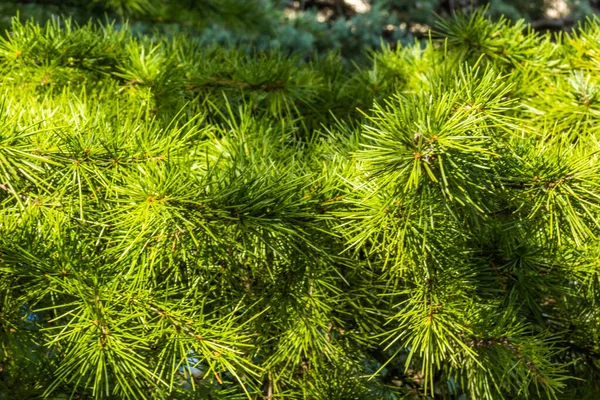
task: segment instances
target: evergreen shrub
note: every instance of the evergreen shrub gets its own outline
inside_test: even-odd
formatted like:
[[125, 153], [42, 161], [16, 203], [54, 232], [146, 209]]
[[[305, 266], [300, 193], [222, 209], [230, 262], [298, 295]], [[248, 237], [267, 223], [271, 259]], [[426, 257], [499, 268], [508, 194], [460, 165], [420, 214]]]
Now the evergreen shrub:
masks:
[[598, 11], [599, 0], [369, 0], [128, 0], [0, 0], [0, 32], [10, 28], [12, 15], [19, 14], [22, 22], [32, 18], [43, 24], [54, 16], [67, 15], [76, 22], [84, 23], [91, 18], [117, 20], [116, 26], [127, 20], [133, 34], [186, 32], [191, 33], [204, 43], [217, 43], [223, 46], [242, 46], [267, 51], [291, 52], [308, 58], [314, 53], [325, 53], [332, 50], [339, 50], [344, 58], [355, 60], [363, 55], [364, 51], [379, 48], [382, 41], [394, 47], [399, 40], [403, 45], [411, 44], [415, 37], [426, 40], [428, 28], [434, 26], [437, 16], [448, 16], [455, 11], [465, 11], [487, 6], [486, 14], [494, 18], [504, 16], [513, 21], [524, 19], [539, 29], [567, 30], [584, 17]]
[[257, 53], [209, 46], [189, 35], [135, 36], [125, 27], [52, 20], [43, 25], [15, 20], [0, 49], [0, 398], [161, 399], [598, 399], [600, 358], [600, 155], [600, 20], [590, 20], [573, 34], [541, 35], [522, 22], [489, 21], [480, 10], [472, 15], [455, 14], [438, 22], [426, 45], [387, 47], [371, 54], [368, 65], [348, 67], [336, 53], [305, 60], [277, 52]]

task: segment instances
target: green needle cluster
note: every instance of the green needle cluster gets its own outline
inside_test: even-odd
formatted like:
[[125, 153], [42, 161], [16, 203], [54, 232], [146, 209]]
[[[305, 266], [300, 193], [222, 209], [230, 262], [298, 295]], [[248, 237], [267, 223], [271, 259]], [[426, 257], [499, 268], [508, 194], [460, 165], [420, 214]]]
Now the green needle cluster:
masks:
[[281, 53], [209, 46], [189, 34], [135, 36], [128, 27], [54, 19], [45, 24], [14, 22], [0, 47], [0, 399], [55, 398], [90, 399], [566, 399], [597, 399], [600, 395], [600, 141], [600, 20], [590, 20], [572, 34], [540, 35], [522, 22], [492, 21], [481, 11], [440, 20], [424, 45], [385, 47], [369, 54], [369, 63], [350, 66], [337, 54], [300, 58]]

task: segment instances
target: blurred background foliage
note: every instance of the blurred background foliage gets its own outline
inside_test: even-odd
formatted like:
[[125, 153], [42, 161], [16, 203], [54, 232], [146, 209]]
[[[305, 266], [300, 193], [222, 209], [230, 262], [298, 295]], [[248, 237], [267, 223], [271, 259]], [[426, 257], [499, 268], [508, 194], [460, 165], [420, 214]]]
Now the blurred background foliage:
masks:
[[127, 21], [137, 34], [186, 32], [195, 34], [202, 42], [250, 48], [261, 51], [275, 49], [307, 56], [333, 50], [339, 50], [345, 58], [357, 59], [367, 50], [381, 47], [382, 41], [393, 46], [397, 43], [412, 43], [415, 39], [424, 39], [438, 16], [447, 16], [456, 11], [465, 11], [479, 7], [487, 7], [487, 13], [493, 18], [503, 15], [513, 20], [524, 19], [538, 30], [569, 30], [588, 15], [594, 14], [600, 6], [600, 0], [419, 0], [216, 0], [0, 0], [0, 28], [3, 32], [10, 27], [10, 17], [18, 13], [23, 21], [31, 18], [43, 23], [54, 15], [67, 16], [80, 23], [93, 19]]

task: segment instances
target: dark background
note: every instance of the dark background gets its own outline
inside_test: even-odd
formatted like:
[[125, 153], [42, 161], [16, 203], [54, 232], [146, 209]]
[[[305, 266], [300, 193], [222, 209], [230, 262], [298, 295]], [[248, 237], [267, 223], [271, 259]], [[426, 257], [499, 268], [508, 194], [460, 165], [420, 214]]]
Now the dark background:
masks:
[[503, 15], [512, 20], [523, 18], [540, 31], [571, 30], [580, 21], [595, 13], [600, 5], [600, 0], [490, 0], [421, 0], [417, 1], [397, 0], [164, 0], [0, 0], [0, 28], [3, 32], [10, 27], [10, 19], [17, 13], [22, 20], [33, 18], [41, 22], [54, 15], [69, 16], [81, 23], [90, 19], [128, 21], [137, 33], [146, 33], [156, 30], [167, 32], [189, 31], [207, 43], [244, 46], [259, 50], [275, 49], [304, 54], [320, 53], [331, 50], [340, 50], [344, 56], [351, 58], [369, 49], [378, 48], [383, 40], [393, 46], [397, 43], [410, 43], [417, 39], [426, 38], [429, 28], [433, 27], [438, 16], [445, 16], [457, 10], [486, 7], [490, 17], [497, 18]]

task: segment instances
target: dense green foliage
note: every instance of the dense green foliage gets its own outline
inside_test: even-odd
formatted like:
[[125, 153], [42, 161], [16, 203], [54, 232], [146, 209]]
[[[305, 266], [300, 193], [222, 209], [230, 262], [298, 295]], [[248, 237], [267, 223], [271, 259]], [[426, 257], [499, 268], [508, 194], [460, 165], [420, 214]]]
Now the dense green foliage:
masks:
[[441, 20], [427, 45], [381, 49], [365, 67], [347, 67], [336, 54], [308, 60], [273, 52], [257, 53], [207, 46], [199, 39], [185, 35], [136, 37], [127, 29], [53, 21], [44, 26], [15, 21], [8, 36], [0, 42], [1, 103], [0, 128], [0, 398], [159, 399], [164, 398], [265, 399], [597, 399], [600, 374], [600, 243], [600, 142], [600, 21], [592, 20], [573, 35], [537, 35], [521, 22], [488, 21], [481, 12]]

